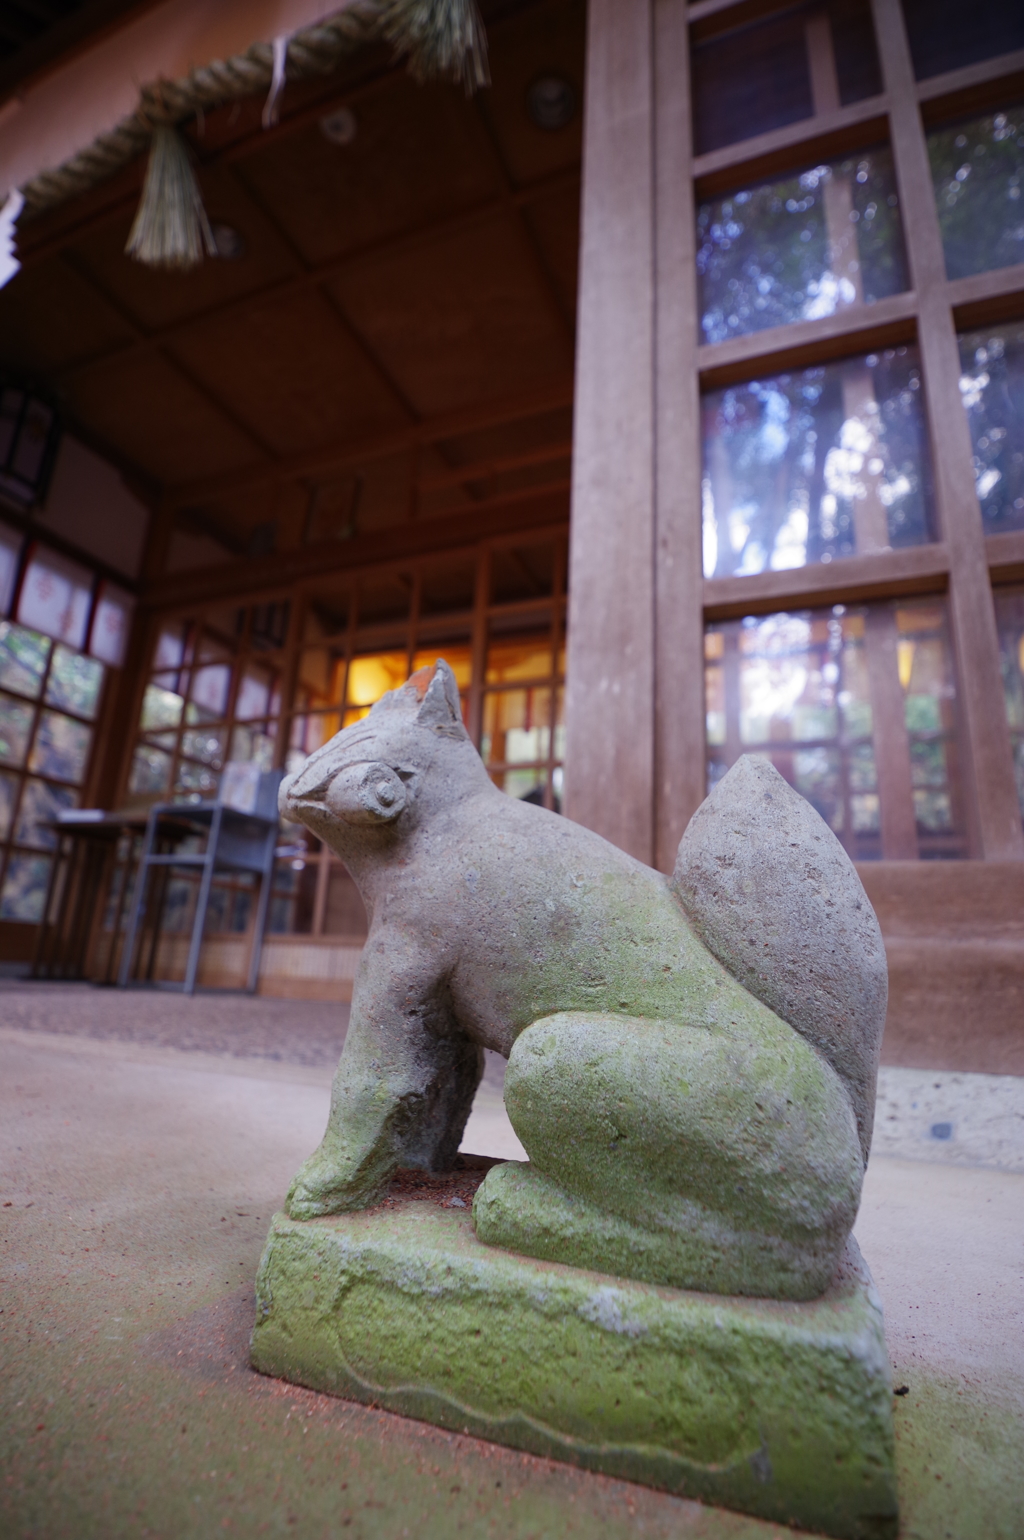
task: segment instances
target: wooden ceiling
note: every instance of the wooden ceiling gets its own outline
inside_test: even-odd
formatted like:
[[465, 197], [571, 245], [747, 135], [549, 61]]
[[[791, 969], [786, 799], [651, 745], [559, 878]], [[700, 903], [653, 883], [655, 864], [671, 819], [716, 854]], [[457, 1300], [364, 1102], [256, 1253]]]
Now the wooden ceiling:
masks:
[[[448, 84], [417, 85], [383, 50], [366, 50], [328, 78], [287, 86], [279, 126], [260, 129], [261, 100], [236, 104], [187, 127], [210, 220], [238, 232], [245, 250], [237, 260], [211, 260], [191, 274], [154, 273], [123, 256], [145, 166], [139, 164], [19, 231], [22, 271], [0, 294], [0, 372], [55, 395], [68, 426], [110, 457], [200, 552], [240, 563], [320, 551], [345, 541], [422, 539], [422, 526], [487, 530], [492, 521], [567, 517], [582, 114], [585, 0], [486, 5], [493, 86], [472, 99]], [[530, 85], [549, 74], [570, 81], [578, 105], [569, 123], [558, 129], [536, 127], [526, 106]], [[329, 142], [319, 120], [343, 105], [354, 113], [357, 132], [349, 145]]]

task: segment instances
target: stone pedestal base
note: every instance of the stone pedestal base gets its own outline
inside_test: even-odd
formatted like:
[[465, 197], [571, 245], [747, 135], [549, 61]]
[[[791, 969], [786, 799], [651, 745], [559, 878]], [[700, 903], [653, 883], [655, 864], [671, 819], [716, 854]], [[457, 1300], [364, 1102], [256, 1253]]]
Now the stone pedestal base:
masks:
[[829, 1291], [817, 1301], [794, 1304], [675, 1291], [525, 1258], [478, 1243], [467, 1207], [394, 1199], [380, 1209], [300, 1223], [278, 1214], [272, 1223], [259, 1274], [251, 1362], [260, 1372], [586, 1468], [848, 1540], [895, 1536], [897, 1519], [890, 1381], [880, 1302], [854, 1243]]

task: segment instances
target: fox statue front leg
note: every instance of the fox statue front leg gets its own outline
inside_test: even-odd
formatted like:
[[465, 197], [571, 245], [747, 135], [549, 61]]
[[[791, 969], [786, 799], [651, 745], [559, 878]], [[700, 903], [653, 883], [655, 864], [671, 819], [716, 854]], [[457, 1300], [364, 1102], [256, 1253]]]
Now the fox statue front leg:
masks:
[[857, 1212], [864, 1166], [849, 1100], [837, 1074], [791, 1029], [760, 1004], [739, 1035], [714, 1034], [680, 1024], [604, 1014], [564, 1013], [540, 1020], [519, 1036], [510, 1055], [505, 1092], [507, 1111], [531, 1161], [493, 1167], [476, 1195], [473, 1218], [480, 1240], [528, 1255], [658, 1284], [722, 1293], [804, 1299], [820, 1294], [831, 1278]]
[[322, 1144], [298, 1171], [284, 1204], [291, 1218], [308, 1219], [367, 1207], [382, 1196], [396, 1170], [403, 1167], [445, 1171], [453, 1163], [483, 1070], [483, 1050], [455, 1030], [447, 1012], [443, 990], [424, 951], [393, 936], [379, 936], [367, 944], [356, 985], [348, 1034], [333, 1082], [330, 1115]]

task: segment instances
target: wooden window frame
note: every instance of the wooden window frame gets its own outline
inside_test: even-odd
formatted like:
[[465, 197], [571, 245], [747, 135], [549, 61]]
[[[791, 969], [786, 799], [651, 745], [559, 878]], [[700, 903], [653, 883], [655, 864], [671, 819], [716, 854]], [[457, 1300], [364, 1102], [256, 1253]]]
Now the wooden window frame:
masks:
[[[288, 631], [280, 658], [280, 702], [274, 758], [274, 768], [285, 768], [293, 720], [309, 716], [342, 714], [348, 686], [348, 671], [354, 658], [374, 651], [405, 650], [409, 672], [416, 653], [427, 649], [432, 635], [463, 631], [471, 654], [471, 679], [466, 691], [468, 732], [479, 749], [486, 696], [517, 688], [549, 688], [551, 712], [547, 756], [543, 762], [518, 765], [487, 765], [496, 774], [506, 769], [536, 769], [545, 773], [545, 805], [552, 806], [554, 773], [562, 764], [554, 749], [558, 691], [564, 690], [564, 672], [559, 665], [566, 637], [566, 552], [568, 525], [563, 521], [499, 535], [428, 556], [400, 557], [338, 572], [329, 580], [337, 589], [348, 589], [347, 624], [339, 652], [343, 654], [342, 704], [309, 709], [296, 703], [308, 605], [325, 584], [304, 578], [284, 587], [255, 590], [206, 606], [177, 604], [150, 613], [146, 648], [147, 666], [136, 695], [134, 724], [119, 775], [122, 797], [126, 794], [135, 747], [144, 740], [138, 726], [144, 689], [155, 673], [153, 656], [161, 628], [176, 622], [194, 625], [197, 636], [206, 625], [208, 610], [234, 604], [249, 611], [259, 604], [287, 602], [290, 606]], [[494, 685], [486, 682], [487, 650], [492, 620], [521, 618], [527, 623], [532, 615], [545, 615], [551, 667], [544, 675], [526, 680]], [[550, 545], [553, 549], [552, 593], [505, 601], [492, 599], [492, 565], [495, 554], [527, 545]], [[441, 563], [473, 563], [473, 597], [471, 607], [424, 615], [420, 612], [424, 574]], [[302, 858], [316, 869], [310, 933], [294, 933], [295, 941], [361, 946], [365, 936], [324, 932], [330, 878], [344, 864], [323, 844]], [[406, 616], [390, 621], [359, 625], [358, 594], [362, 581], [405, 575], [410, 581], [410, 601]], [[238, 682], [250, 655], [247, 630], [235, 648], [225, 730], [229, 746]], [[172, 767], [172, 786], [180, 756], [181, 724]]]
[[[1024, 531], [985, 537], [975, 490], [970, 435], [959, 393], [958, 331], [1024, 315], [1024, 264], [948, 281], [926, 143], [927, 131], [945, 119], [988, 110], [1024, 94], [1024, 51], [1009, 54], [923, 81], [916, 81], [899, 0], [870, 0], [883, 84], [882, 94], [849, 106], [839, 106], [828, 28], [808, 23], [814, 116], [694, 158], [692, 151], [690, 75], [691, 43], [782, 9], [777, 0], [652, 0], [654, 171], [656, 566], [654, 860], [669, 870], [685, 823], [704, 795], [704, 700], [685, 664], [695, 654], [694, 615], [705, 624], [749, 614], [933, 594], [947, 596], [954, 650], [970, 855], [992, 860], [1024, 860], [1024, 844], [1000, 676], [992, 586], [1024, 572]], [[704, 579], [700, 546], [700, 394], [707, 389], [912, 341], [920, 348], [938, 538], [933, 544], [754, 576]], [[700, 199], [883, 141], [891, 146], [911, 288], [877, 303], [712, 344], [700, 342], [694, 213]]]

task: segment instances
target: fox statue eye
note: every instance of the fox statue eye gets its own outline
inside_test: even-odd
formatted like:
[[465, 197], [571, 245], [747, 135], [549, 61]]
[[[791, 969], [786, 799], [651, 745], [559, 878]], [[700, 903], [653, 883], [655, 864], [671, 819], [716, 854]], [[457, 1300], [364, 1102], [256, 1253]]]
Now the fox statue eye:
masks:
[[410, 801], [410, 792], [397, 773], [381, 761], [348, 766], [339, 771], [330, 782], [324, 799], [328, 810], [347, 823], [377, 825], [395, 820]]

